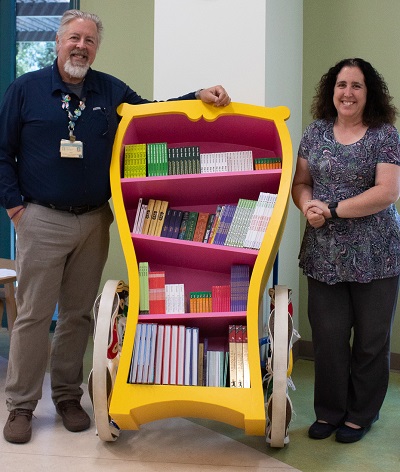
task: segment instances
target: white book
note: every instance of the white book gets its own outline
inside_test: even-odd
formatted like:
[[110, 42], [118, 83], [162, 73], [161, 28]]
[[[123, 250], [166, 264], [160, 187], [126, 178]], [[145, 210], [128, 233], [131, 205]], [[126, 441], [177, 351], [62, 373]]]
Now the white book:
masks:
[[191, 384], [189, 385], [197, 385], [198, 383], [198, 361], [199, 339], [199, 328], [194, 327], [193, 329], [192, 327], [192, 338], [191, 361]]
[[130, 383], [135, 383], [136, 381], [138, 365], [139, 352], [140, 348], [140, 343], [141, 329], [142, 325], [138, 324], [136, 328], [133, 350], [129, 380]]
[[157, 340], [157, 324], [153, 323], [151, 325], [151, 341], [150, 352], [149, 365], [148, 372], [147, 383], [154, 383], [155, 371], [155, 356]]
[[165, 325], [164, 332], [163, 358], [162, 377], [162, 384], [169, 384], [170, 365], [171, 343], [171, 325]]
[[139, 353], [137, 374], [136, 383], [142, 383], [143, 381], [143, 371], [145, 359], [145, 353], [147, 338], [147, 330], [148, 324], [145, 323], [141, 325], [140, 346]]
[[174, 385], [177, 383], [177, 365], [178, 343], [178, 325], [172, 325], [171, 330], [171, 338], [170, 361], [170, 365], [169, 384]]
[[177, 368], [177, 385], [184, 385], [184, 379], [185, 357], [185, 349], [186, 333], [186, 329], [184, 325], [179, 325], [178, 330], [178, 345]]
[[185, 351], [184, 374], [184, 385], [191, 385], [191, 361], [192, 339], [192, 328], [186, 326], [185, 331], [186, 331], [185, 336]]
[[155, 358], [155, 369], [154, 384], [161, 384], [162, 376], [163, 357], [164, 343], [164, 325], [158, 325], [157, 330], [157, 338]]
[[139, 220], [141, 207], [143, 199], [144, 198], [139, 198], [134, 223], [132, 231], [133, 233], [137, 233], [137, 228]]

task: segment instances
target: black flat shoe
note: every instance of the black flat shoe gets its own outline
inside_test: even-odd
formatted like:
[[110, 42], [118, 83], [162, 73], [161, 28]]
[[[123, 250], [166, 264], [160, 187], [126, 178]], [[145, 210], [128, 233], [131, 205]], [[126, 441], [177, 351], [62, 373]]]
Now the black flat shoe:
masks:
[[337, 430], [336, 435], [336, 441], [343, 443], [353, 443], [361, 440], [370, 429], [371, 425], [365, 427], [361, 427], [357, 429], [344, 425]]
[[313, 439], [323, 439], [327, 438], [332, 435], [332, 434], [338, 427], [328, 423], [324, 423], [316, 421], [310, 426], [310, 427], [308, 431], [308, 436]]
[[379, 419], [379, 412], [371, 423], [371, 424], [365, 427], [361, 427], [357, 429], [350, 427], [345, 424], [338, 429], [336, 433], [336, 441], [343, 443], [353, 443], [358, 441], [362, 439], [368, 432], [371, 428], [372, 424]]

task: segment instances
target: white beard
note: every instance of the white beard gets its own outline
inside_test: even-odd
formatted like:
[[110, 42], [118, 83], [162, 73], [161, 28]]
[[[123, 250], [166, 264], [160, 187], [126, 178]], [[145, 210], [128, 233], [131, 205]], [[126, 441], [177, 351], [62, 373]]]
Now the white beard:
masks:
[[64, 70], [70, 77], [83, 79], [85, 77], [90, 66], [89, 64], [83, 65], [74, 65], [72, 64], [70, 59], [69, 59], [65, 62], [64, 66]]

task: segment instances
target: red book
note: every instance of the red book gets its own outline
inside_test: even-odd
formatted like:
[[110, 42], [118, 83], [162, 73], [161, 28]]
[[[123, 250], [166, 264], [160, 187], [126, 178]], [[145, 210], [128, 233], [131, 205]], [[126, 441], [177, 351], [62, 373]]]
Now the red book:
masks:
[[199, 212], [194, 234], [192, 241], [199, 242], [203, 242], [207, 226], [208, 219], [209, 217], [209, 213], [205, 212]]
[[149, 289], [149, 314], [163, 314], [166, 312], [165, 295], [165, 271], [150, 271], [148, 275]]

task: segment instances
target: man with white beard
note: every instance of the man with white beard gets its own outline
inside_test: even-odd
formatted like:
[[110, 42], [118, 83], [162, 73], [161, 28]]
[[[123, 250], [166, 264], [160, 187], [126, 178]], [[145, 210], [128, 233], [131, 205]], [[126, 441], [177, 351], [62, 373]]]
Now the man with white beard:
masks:
[[[83, 376], [83, 360], [91, 324], [91, 309], [97, 293], [109, 246], [109, 230], [113, 217], [108, 201], [110, 197], [109, 172], [113, 143], [118, 124], [117, 106], [125, 102], [136, 105], [148, 102], [120, 80], [110, 75], [91, 69], [101, 42], [103, 28], [99, 16], [77, 10], [69, 10], [63, 15], [56, 39], [57, 58], [52, 66], [21, 76], [10, 85], [0, 107], [0, 203], [6, 210], [17, 231], [17, 318], [12, 332], [6, 386], [6, 403], [10, 413], [3, 431], [6, 441], [23, 444], [30, 440], [32, 432], [32, 415], [42, 394], [42, 386], [48, 358], [48, 334], [53, 314], [58, 302], [58, 320], [51, 347], [50, 366], [52, 399], [65, 427], [72, 432], [82, 431], [90, 427], [90, 418], [80, 405]], [[184, 95], [174, 100], [200, 99], [216, 106], [224, 106], [230, 103], [230, 98], [222, 86], [216, 86]]]

